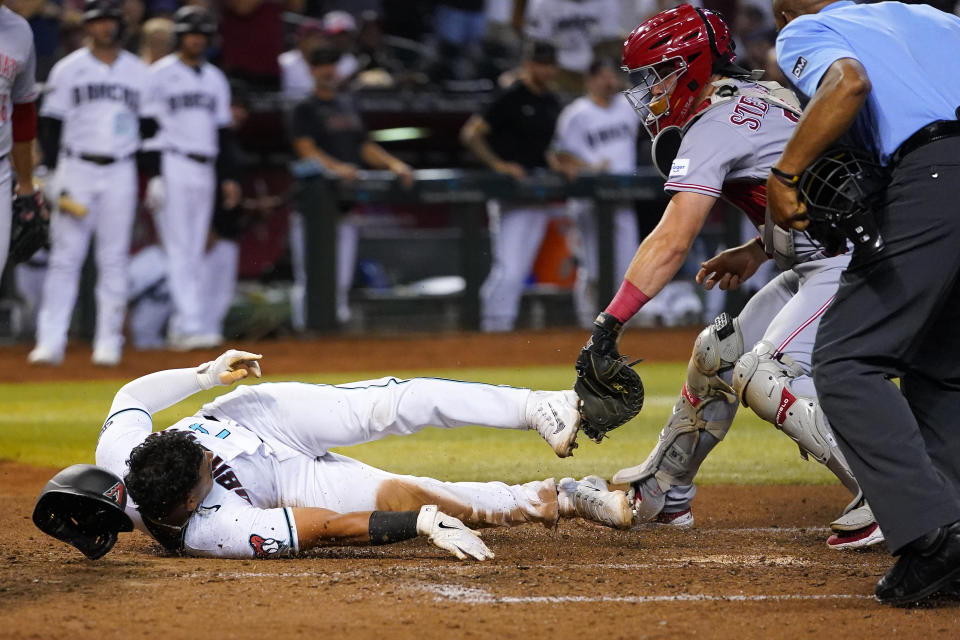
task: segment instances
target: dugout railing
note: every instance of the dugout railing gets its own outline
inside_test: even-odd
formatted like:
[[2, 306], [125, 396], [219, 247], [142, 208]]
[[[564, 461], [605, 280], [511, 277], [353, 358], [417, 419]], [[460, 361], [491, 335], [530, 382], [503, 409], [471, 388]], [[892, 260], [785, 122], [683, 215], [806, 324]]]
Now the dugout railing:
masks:
[[478, 329], [480, 318], [479, 291], [491, 264], [486, 241], [486, 203], [492, 199], [516, 202], [547, 202], [586, 197], [595, 203], [599, 252], [598, 295], [602, 299], [610, 299], [620, 274], [613, 274], [613, 211], [617, 203], [636, 202], [640, 215], [655, 221], [661, 214], [664, 200], [663, 181], [651, 167], [640, 167], [635, 175], [596, 174], [582, 176], [571, 182], [557, 173], [544, 172], [520, 181], [508, 176], [482, 171], [432, 169], [415, 171], [413, 185], [405, 189], [390, 172], [361, 171], [355, 181], [345, 183], [328, 174], [316, 163], [304, 161], [292, 164], [292, 172], [299, 184], [297, 197], [298, 209], [304, 217], [306, 245], [305, 257], [307, 282], [305, 307], [307, 328], [314, 331], [331, 331], [338, 328], [335, 303], [336, 227], [344, 206], [363, 204], [447, 205], [452, 208], [454, 224], [459, 230], [460, 275], [466, 284], [460, 298], [460, 327], [467, 329]]

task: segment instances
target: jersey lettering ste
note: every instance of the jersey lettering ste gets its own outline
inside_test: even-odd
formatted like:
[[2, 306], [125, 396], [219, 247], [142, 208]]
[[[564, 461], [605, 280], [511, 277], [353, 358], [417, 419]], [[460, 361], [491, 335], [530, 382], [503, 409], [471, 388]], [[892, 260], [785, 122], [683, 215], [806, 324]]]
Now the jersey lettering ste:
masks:
[[[770, 168], [779, 158], [799, 119], [794, 113], [754, 96], [738, 95], [731, 100], [710, 108], [686, 131], [664, 187], [668, 193], [689, 192], [721, 198], [743, 211], [756, 226], [764, 224], [766, 204], [765, 185]], [[797, 260], [807, 260], [820, 253], [820, 248], [813, 244], [805, 234], [793, 232]], [[731, 80], [735, 85], [763, 90], [761, 86], [748, 82]]]
[[96, 58], [86, 46], [64, 57], [53, 67], [48, 80], [47, 89], [40, 115], [62, 120], [61, 148], [68, 153], [101, 155], [123, 158], [134, 155], [140, 144], [139, 131], [146, 67], [137, 57], [122, 49], [113, 63], [109, 65]]

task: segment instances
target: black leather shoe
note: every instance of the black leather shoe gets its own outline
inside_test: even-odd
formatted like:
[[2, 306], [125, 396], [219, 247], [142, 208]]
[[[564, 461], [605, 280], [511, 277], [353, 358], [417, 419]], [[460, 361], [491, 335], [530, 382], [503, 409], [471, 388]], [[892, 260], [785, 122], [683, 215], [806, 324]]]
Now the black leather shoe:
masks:
[[875, 590], [876, 597], [879, 602], [896, 606], [909, 606], [920, 602], [939, 591], [950, 587], [951, 583], [960, 578], [960, 521], [944, 527], [926, 544], [917, 542], [911, 544], [901, 555], [895, 564], [878, 583]]

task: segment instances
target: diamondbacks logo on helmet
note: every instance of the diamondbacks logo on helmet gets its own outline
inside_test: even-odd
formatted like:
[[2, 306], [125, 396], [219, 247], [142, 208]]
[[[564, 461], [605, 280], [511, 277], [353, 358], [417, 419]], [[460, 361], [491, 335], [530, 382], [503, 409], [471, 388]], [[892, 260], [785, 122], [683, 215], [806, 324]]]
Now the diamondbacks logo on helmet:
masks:
[[122, 482], [118, 482], [102, 494], [119, 505], [125, 504], [123, 501], [125, 492], [125, 488]]

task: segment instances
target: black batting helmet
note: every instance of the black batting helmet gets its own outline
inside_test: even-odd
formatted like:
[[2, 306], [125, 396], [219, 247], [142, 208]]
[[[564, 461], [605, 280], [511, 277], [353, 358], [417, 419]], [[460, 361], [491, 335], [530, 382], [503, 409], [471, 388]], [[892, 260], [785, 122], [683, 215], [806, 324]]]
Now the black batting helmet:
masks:
[[122, 0], [85, 0], [83, 12], [83, 18], [84, 22], [90, 21], [103, 18], [110, 18], [122, 21], [124, 16]]
[[217, 24], [213, 16], [206, 8], [198, 6], [183, 6], [173, 15], [174, 27], [174, 33], [178, 36], [190, 33], [198, 33], [210, 36], [214, 35], [217, 30]]
[[126, 488], [121, 479], [106, 469], [88, 464], [75, 464], [61, 471], [52, 478], [43, 489], [33, 512], [33, 522], [42, 531], [77, 548], [91, 560], [99, 558], [106, 554], [115, 544], [119, 532], [127, 532], [133, 529], [132, 521], [125, 512], [127, 501]]
[[[812, 163], [801, 175], [798, 185], [798, 199], [806, 204], [811, 222], [810, 235], [824, 244], [828, 251], [835, 247], [840, 237], [850, 240], [863, 255], [872, 255], [883, 251], [884, 244], [872, 215], [871, 209], [881, 197], [886, 183], [886, 175], [883, 169], [872, 156], [856, 149], [845, 147], [839, 147], [829, 150]], [[833, 242], [827, 243], [824, 238], [830, 238]]]

